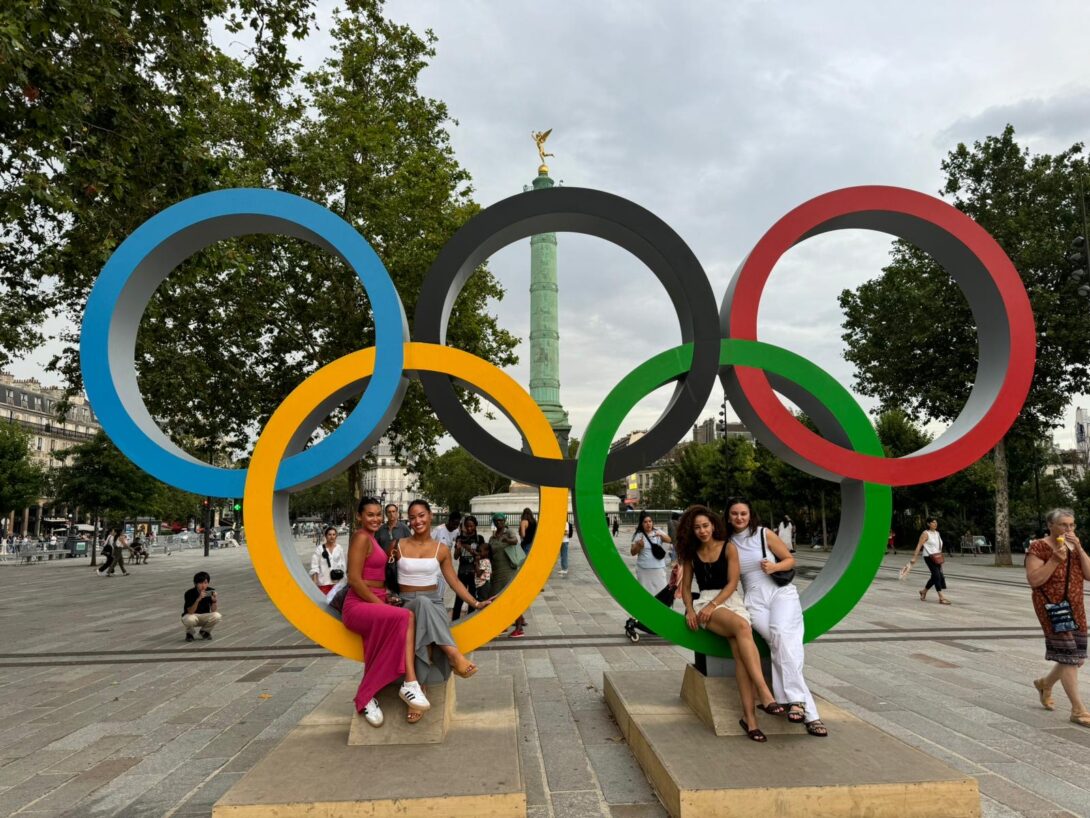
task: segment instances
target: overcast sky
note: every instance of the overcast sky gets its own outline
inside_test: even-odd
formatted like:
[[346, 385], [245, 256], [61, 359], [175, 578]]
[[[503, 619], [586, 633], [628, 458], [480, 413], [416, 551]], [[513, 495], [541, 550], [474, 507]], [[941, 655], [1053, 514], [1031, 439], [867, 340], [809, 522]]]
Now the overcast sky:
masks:
[[[457, 157], [472, 175], [476, 198], [483, 206], [520, 191], [535, 176], [538, 160], [529, 131], [551, 128], [552, 176], [568, 185], [596, 188], [628, 197], [666, 220], [695, 250], [720, 300], [732, 272], [763, 232], [791, 208], [824, 191], [859, 184], [894, 184], [935, 194], [941, 182], [939, 161], [957, 142], [978, 140], [1013, 122], [1020, 139], [1034, 150], [1057, 151], [1090, 134], [1090, 84], [1086, 72], [1090, 8], [1083, 2], [959, 4], [945, 2], [885, 3], [643, 2], [452, 2], [448, 0], [395, 0], [386, 6], [391, 18], [437, 34], [438, 55], [422, 78], [422, 92], [444, 100], [459, 125], [451, 130]], [[559, 240], [561, 395], [578, 437], [605, 394], [633, 367], [681, 339], [664, 289], [638, 261], [600, 240], [561, 233]], [[875, 234], [842, 231], [808, 241], [785, 256], [770, 279], [759, 316], [759, 337], [803, 354], [850, 385], [853, 371], [843, 360], [838, 293], [878, 274], [888, 255], [889, 239]], [[505, 326], [524, 339], [518, 354], [529, 361], [529, 241], [523, 241], [495, 255], [490, 265], [508, 292], [499, 308]], [[329, 53], [333, 2], [319, 5], [320, 28], [298, 52], [313, 66]], [[646, 400], [630, 415], [623, 429], [646, 428], [665, 404], [665, 391]], [[488, 425], [510, 442], [514, 430], [500, 419]], [[518, 381], [528, 385], [528, 363], [511, 369]], [[1069, 423], [1056, 442], [1074, 445]], [[27, 361], [16, 374], [35, 374], [39, 366]], [[705, 416], [714, 414], [721, 394], [717, 388]]]

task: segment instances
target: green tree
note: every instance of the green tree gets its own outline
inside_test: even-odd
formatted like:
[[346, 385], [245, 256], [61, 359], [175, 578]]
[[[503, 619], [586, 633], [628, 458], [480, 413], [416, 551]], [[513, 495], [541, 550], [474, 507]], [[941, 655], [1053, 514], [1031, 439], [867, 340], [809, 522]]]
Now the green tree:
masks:
[[[222, 101], [243, 92], [247, 102], [272, 100], [293, 81], [299, 67], [287, 58], [287, 40], [305, 35], [312, 23], [311, 0], [180, 0], [167, 4], [150, 0], [69, 0], [60, 3], [35, 0], [9, 0], [0, 6], [0, 200], [0, 222], [5, 238], [0, 248], [0, 366], [42, 342], [42, 315], [58, 314], [78, 320], [89, 284], [117, 244], [146, 218], [178, 200], [223, 184], [222, 173], [232, 162], [233, 137], [216, 125]], [[229, 58], [213, 43], [213, 31], [222, 26], [235, 35], [246, 28], [252, 35], [245, 63]]]
[[338, 476], [290, 496], [290, 504], [293, 515], [306, 516], [319, 516], [328, 521], [332, 522], [344, 519], [344, 511], [351, 501], [349, 486], [343, 477]]
[[[1070, 277], [1069, 244], [1082, 230], [1080, 190], [1090, 186], [1090, 176], [1081, 143], [1057, 154], [1034, 154], [1018, 144], [1009, 124], [999, 136], [990, 136], [970, 147], [960, 143], [941, 163], [946, 179], [941, 193], [993, 235], [1022, 275], [1037, 320], [1038, 350], [1034, 381], [1024, 409], [1014, 428], [994, 449], [996, 564], [1011, 565], [1007, 442], [1013, 434], [1041, 438], [1058, 422], [1070, 396], [1090, 389], [1090, 369], [1084, 352], [1090, 344], [1090, 322], [1070, 320], [1070, 303], [1081, 303]], [[890, 263], [879, 277], [841, 295], [848, 360], [856, 365], [856, 387], [881, 401], [884, 407], [900, 407], [912, 418], [951, 421], [966, 401], [976, 367], [976, 324], [967, 304], [945, 271], [919, 250], [904, 242], [894, 242]]]
[[[56, 500], [93, 512], [97, 534], [99, 520], [107, 516], [131, 517], [146, 513], [156, 497], [158, 482], [134, 465], [113, 444], [101, 431], [91, 440], [65, 450], [64, 455], [66, 462], [55, 470]], [[92, 544], [91, 565], [96, 564], [96, 542]]]
[[30, 453], [30, 435], [14, 422], [0, 421], [0, 530], [5, 534], [11, 533], [4, 531], [9, 513], [14, 510], [24, 508], [37, 501], [43, 489], [45, 475], [42, 469], [32, 461]]
[[673, 482], [668, 472], [665, 468], [657, 473], [649, 490], [644, 493], [642, 505], [646, 508], [661, 509], [668, 509], [673, 507], [675, 503], [675, 494]]
[[468, 510], [472, 497], [504, 491], [510, 485], [510, 479], [496, 473], [481, 464], [462, 447], [457, 445], [430, 461], [421, 475], [420, 484], [424, 495], [450, 510]]

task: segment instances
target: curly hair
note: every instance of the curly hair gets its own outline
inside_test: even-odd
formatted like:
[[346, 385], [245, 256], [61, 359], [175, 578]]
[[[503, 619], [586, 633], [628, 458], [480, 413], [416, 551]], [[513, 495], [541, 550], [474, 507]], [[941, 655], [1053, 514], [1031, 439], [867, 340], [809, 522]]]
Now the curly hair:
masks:
[[695, 521], [698, 516], [705, 516], [711, 521], [713, 529], [713, 539], [724, 541], [728, 540], [727, 527], [722, 517], [704, 505], [693, 505], [686, 509], [678, 522], [675, 545], [679, 562], [692, 562], [700, 545], [694, 531]]

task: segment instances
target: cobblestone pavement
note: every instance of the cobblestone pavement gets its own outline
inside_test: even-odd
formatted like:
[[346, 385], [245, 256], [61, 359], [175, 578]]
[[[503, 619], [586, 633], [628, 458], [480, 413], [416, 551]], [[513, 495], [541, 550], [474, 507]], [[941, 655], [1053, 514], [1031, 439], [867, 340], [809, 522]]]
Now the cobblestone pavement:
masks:
[[[214, 803], [341, 680], [358, 677], [359, 666], [325, 653], [293, 630], [269, 602], [253, 574], [245, 548], [154, 557], [148, 566], [130, 566], [131, 577], [96, 578], [83, 560], [0, 567], [0, 815], [208, 816]], [[816, 692], [979, 780], [986, 818], [1090, 816], [1090, 730], [1068, 723], [1064, 695], [1057, 689], [1057, 712], [1041, 710], [1029, 681], [1044, 672], [1043, 645], [1020, 569], [994, 569], [990, 557], [952, 557], [947, 564], [951, 607], [920, 603], [915, 591], [925, 576], [919, 569], [903, 584], [896, 580], [904, 556], [889, 558], [866, 597], [836, 630], [808, 647], [808, 675]], [[609, 669], [676, 668], [680, 675], [686, 653], [651, 637], [633, 646], [621, 634], [625, 615], [598, 584], [579, 549], [573, 547], [570, 575], [555, 575], [528, 613], [528, 638], [516, 643], [501, 637], [474, 655], [482, 669], [477, 684], [500, 672], [514, 676], [529, 813], [535, 818], [597, 815], [633, 818], [665, 815], [607, 711], [602, 696], [602, 672]], [[225, 617], [211, 642], [185, 643], [179, 621], [182, 594], [198, 569], [211, 572]], [[801, 583], [813, 576], [825, 555], [799, 553]]]

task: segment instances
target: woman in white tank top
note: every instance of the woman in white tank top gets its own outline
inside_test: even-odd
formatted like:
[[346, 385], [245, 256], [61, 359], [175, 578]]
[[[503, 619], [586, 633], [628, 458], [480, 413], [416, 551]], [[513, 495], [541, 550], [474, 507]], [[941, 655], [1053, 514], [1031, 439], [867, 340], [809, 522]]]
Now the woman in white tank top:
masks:
[[826, 737], [829, 731], [820, 719], [816, 703], [804, 679], [804, 623], [800, 599], [794, 584], [778, 585], [770, 574], [795, 568], [795, 558], [775, 532], [762, 527], [748, 499], [732, 498], [728, 503], [728, 523], [732, 532], [731, 540], [737, 551], [746, 607], [753, 627], [769, 645], [772, 669], [772, 689], [777, 701], [787, 706], [787, 720], [804, 725], [811, 736]]
[[416, 672], [421, 685], [443, 683], [452, 672], [466, 679], [478, 671], [478, 667], [464, 656], [457, 647], [450, 631], [450, 622], [438, 580], [441, 575], [456, 594], [474, 610], [486, 607], [490, 600], [478, 601], [458, 578], [449, 549], [432, 538], [432, 514], [428, 502], [415, 499], [408, 507], [408, 522], [412, 537], [398, 540], [396, 546], [391, 546], [391, 554], [398, 562], [398, 584], [403, 605], [414, 613]]
[[933, 587], [936, 589], [939, 603], [945, 605], [951, 604], [944, 594], [946, 584], [942, 566], [944, 561], [941, 536], [938, 530], [938, 522], [936, 518], [930, 518], [926, 521], [927, 527], [921, 534], [910, 564], [915, 563], [922, 550], [925, 561], [930, 573], [930, 577], [924, 588], [919, 591], [920, 601], [926, 601], [927, 592]]

